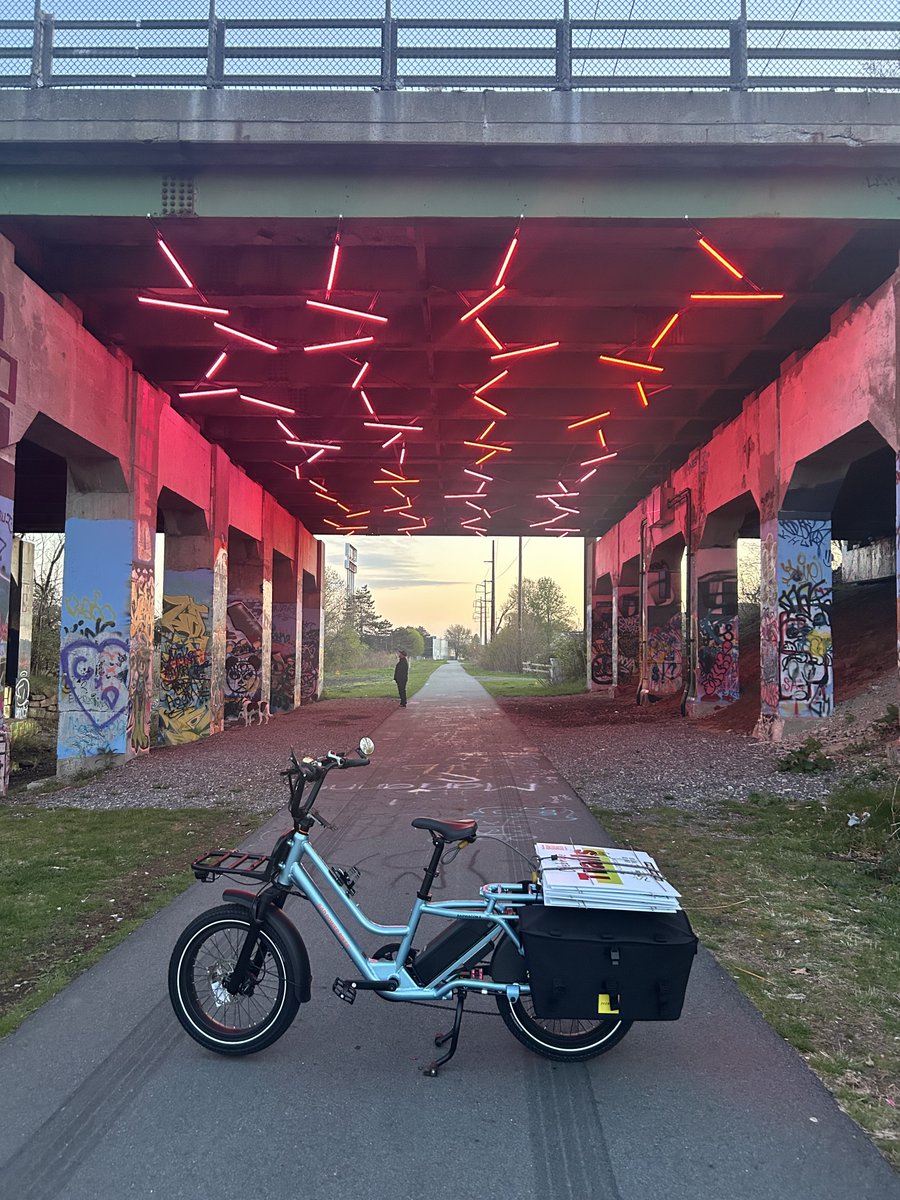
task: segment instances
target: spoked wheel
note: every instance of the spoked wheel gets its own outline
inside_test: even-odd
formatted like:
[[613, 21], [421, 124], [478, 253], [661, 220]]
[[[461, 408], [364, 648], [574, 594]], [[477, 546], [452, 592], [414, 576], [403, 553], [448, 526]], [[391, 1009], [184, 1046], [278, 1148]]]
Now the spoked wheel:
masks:
[[496, 998], [500, 1014], [507, 1027], [521, 1043], [537, 1054], [558, 1061], [581, 1061], [601, 1055], [621, 1041], [630, 1028], [632, 1023], [614, 1017], [581, 1019], [551, 1019], [538, 1017], [535, 1013], [530, 995], [524, 995], [512, 1004], [506, 995], [498, 994]]
[[243, 1055], [259, 1051], [276, 1041], [288, 1028], [299, 1009], [299, 1001], [289, 982], [289, 954], [279, 931], [269, 924], [261, 930], [252, 956], [250, 976], [236, 995], [225, 986], [250, 929], [249, 911], [241, 905], [224, 905], [198, 916], [181, 934], [170, 959], [168, 981], [170, 998], [178, 1019], [192, 1037], [207, 1048], [228, 1055]]

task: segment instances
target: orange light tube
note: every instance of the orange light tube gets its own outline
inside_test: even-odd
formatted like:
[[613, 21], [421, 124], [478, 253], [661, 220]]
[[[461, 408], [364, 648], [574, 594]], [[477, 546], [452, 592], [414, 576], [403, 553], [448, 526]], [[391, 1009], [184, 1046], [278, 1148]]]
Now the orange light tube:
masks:
[[227, 351], [222, 351], [204, 375], [204, 378], [208, 380], [212, 378], [221, 368], [227, 359]]
[[567, 430], [572, 430], [606, 418], [610, 416], [610, 411], [606, 411], [575, 422], [567, 426]]
[[600, 355], [598, 357], [599, 361], [619, 366], [648, 371], [654, 373], [662, 373], [665, 368], [652, 364], [624, 359], [614, 356]]
[[393, 507], [383, 509], [384, 513], [393, 513], [408, 510], [411, 506], [411, 500], [407, 499], [404, 505]]
[[348, 519], [350, 519], [370, 514], [371, 510], [362, 510], [352, 513], [348, 513]]
[[406, 507], [410, 506], [410, 501], [406, 494], [396, 487], [392, 485], [391, 489], [395, 494], [401, 497], [404, 501]]
[[383, 480], [373, 480], [373, 485], [385, 485], [392, 486], [396, 482], [401, 482], [405, 484], [416, 484], [421, 482], [421, 480], [417, 478], [411, 478], [405, 479], [400, 477], [396, 480], [387, 479]]
[[370, 362], [366, 361], [361, 364], [359, 372], [351, 384], [351, 389], [356, 389], [369, 370], [371, 366]]
[[509, 375], [509, 369], [505, 369], [475, 390], [480, 393], [495, 385]]
[[283, 412], [289, 415], [296, 415], [296, 409], [266, 401], [241, 393], [240, 392], [239, 398], [244, 401], [264, 407], [273, 410]]
[[464, 445], [465, 445], [479, 449], [489, 449], [495, 452], [502, 452], [509, 453], [513, 449], [510, 447], [504, 447], [482, 442], [476, 442], [464, 441]]
[[680, 316], [680, 312], [676, 312], [669, 320], [651, 343], [649, 348], [654, 351], [666, 335], [672, 328], [678, 320]]
[[375, 341], [374, 336], [368, 336], [351, 339], [346, 339], [341, 341], [330, 343], [315, 344], [303, 347], [304, 352], [313, 352], [326, 351], [370, 344]]
[[157, 235], [158, 246], [170, 262], [186, 286], [195, 291], [196, 289], [194, 284], [174, 254], [160, 235]]
[[581, 467], [589, 466], [611, 459], [617, 456], [617, 452], [613, 452], [602, 456], [580, 462]]
[[138, 295], [138, 302], [143, 304], [167, 308], [209, 316], [227, 316], [231, 313], [229, 309], [179, 302]]
[[597, 433], [598, 439], [602, 447], [606, 447], [607, 443], [602, 428], [598, 428]]
[[485, 428], [479, 436], [478, 434], [478, 441], [481, 442], [492, 430], [496, 426], [496, 422], [492, 420]]
[[508, 415], [508, 412], [493, 404], [485, 400], [478, 395], [474, 395], [473, 399], [480, 404], [499, 415], [504, 417]]
[[385, 468], [380, 468], [382, 473], [392, 477], [393, 479], [401, 481], [401, 482], [405, 480], [405, 476], [389, 470]]
[[746, 292], [748, 293], [692, 293], [690, 297], [693, 301], [736, 302], [759, 301], [776, 301], [784, 299], [784, 293]]
[[504, 348], [504, 345], [483, 322], [481, 319], [476, 317], [475, 324], [496, 349], [501, 352]]
[[388, 324], [388, 318], [370, 312], [352, 309], [320, 301], [306, 299], [306, 305], [315, 309], [350, 317], [361, 320], [384, 324]]
[[332, 521], [328, 519], [324, 519], [323, 522], [324, 523], [335, 528], [335, 529], [340, 530], [341, 528], [340, 524], [336, 522]]
[[316, 488], [321, 492], [327, 492], [328, 490], [325, 486], [319, 483], [315, 480], [310, 479], [309, 482]]
[[221, 397], [229, 395], [237, 395], [239, 390], [235, 387], [224, 387], [222, 388], [202, 389], [190, 392], [178, 393], [180, 399]]
[[637, 391], [642, 404], [645, 408], [649, 406], [649, 399], [643, 384], [639, 380], [635, 385]]
[[460, 323], [463, 323], [474, 317], [488, 305], [496, 299], [506, 290], [504, 285], [500, 285], [491, 293], [477, 304], [466, 311], [460, 319]]
[[493, 355], [491, 355], [491, 361], [499, 361], [531, 354], [556, 348], [561, 344], [558, 340], [554, 342], [543, 344], [524, 347], [519, 349]]
[[745, 279], [744, 274], [709, 243], [703, 236], [698, 239], [698, 245], [708, 254], [718, 262], [732, 275], [737, 279]]
[[253, 336], [215, 321], [214, 326], [221, 331], [257, 347], [272, 352], [278, 352], [279, 347], [262, 339]]
[[481, 465], [488, 460], [496, 455], [497, 451], [495, 450], [490, 450], [488, 454], [485, 455], [481, 458], [475, 461], [475, 466]]
[[512, 239], [508, 248], [497, 276], [494, 282], [495, 287], [499, 286], [502, 282], [516, 250], [518, 242], [518, 233]]

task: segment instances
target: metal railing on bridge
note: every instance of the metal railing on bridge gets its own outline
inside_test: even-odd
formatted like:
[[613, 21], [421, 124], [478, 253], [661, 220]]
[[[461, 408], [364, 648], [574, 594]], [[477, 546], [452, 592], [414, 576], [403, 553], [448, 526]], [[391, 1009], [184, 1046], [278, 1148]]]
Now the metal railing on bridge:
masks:
[[[682, 9], [690, 19], [672, 20], [662, 0], [541, 0], [494, 0], [488, 20], [476, 0], [334, 0], [308, 7], [316, 17], [284, 16], [285, 7], [268, 0], [102, 0], [89, 6], [81, 0], [52, 0], [53, 12], [42, 9], [42, 0], [0, 0], [0, 88], [229, 88], [431, 90], [883, 90], [900, 88], [900, 21], [875, 19], [898, 16], [896, 0], [868, 0], [866, 22], [827, 19], [858, 8], [846, 0], [694, 0]], [[794, 19], [804, 11], [822, 19]]]

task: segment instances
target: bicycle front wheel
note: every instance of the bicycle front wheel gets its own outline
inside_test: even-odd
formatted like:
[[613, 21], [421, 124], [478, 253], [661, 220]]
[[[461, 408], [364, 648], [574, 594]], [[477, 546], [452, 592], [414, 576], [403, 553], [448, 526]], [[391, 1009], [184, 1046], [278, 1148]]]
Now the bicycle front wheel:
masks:
[[496, 999], [501, 1017], [509, 1030], [520, 1042], [534, 1052], [555, 1061], [583, 1061], [603, 1054], [621, 1041], [631, 1027], [631, 1023], [614, 1017], [582, 1019], [550, 1019], [539, 1017], [535, 1014], [530, 995], [523, 995], [513, 1004], [505, 994], [497, 994]]
[[289, 952], [278, 929], [268, 924], [259, 932], [248, 979], [236, 995], [224, 986], [233, 969], [251, 928], [248, 910], [240, 905], [223, 905], [197, 917], [181, 934], [171, 956], [168, 976], [169, 994], [176, 1016], [189, 1034], [203, 1046], [225, 1055], [248, 1055], [269, 1046], [285, 1032], [298, 1012], [299, 1002], [289, 981]]

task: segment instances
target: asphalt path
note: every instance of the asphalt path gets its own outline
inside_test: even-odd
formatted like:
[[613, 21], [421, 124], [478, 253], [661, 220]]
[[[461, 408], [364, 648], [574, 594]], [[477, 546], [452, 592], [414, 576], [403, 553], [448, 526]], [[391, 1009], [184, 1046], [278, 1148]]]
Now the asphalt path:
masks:
[[[765, 1023], [703, 950], [693, 970], [684, 1013], [679, 1022], [640, 1023], [609, 1053], [586, 1064], [553, 1064], [515, 1042], [486, 1000], [465, 1018], [458, 1054], [436, 1079], [421, 1072], [434, 1057], [433, 1035], [450, 1025], [450, 1013], [360, 995], [352, 1008], [331, 993], [332, 980], [355, 973], [336, 941], [307, 904], [292, 899], [286, 908], [307, 942], [313, 966], [313, 997], [278, 1043], [253, 1057], [228, 1059], [202, 1049], [183, 1032], [170, 1010], [165, 981], [170, 950], [179, 932], [195, 914], [220, 902], [221, 886], [196, 884], [26, 1021], [0, 1048], [0, 1195], [13, 1200], [94, 1200], [129, 1197], [331, 1200], [335, 1195], [377, 1200], [509, 1200], [655, 1200], [892, 1200], [900, 1197], [900, 1180], [792, 1050]], [[451, 663], [435, 672], [421, 692], [379, 726], [372, 768], [332, 774], [318, 806], [337, 829], [318, 832], [315, 843], [331, 862], [360, 865], [359, 900], [370, 917], [385, 924], [405, 918], [431, 847], [428, 835], [409, 826], [413, 816], [476, 817], [480, 829], [528, 853], [534, 840], [603, 842], [607, 837], [575, 794], [462, 667]], [[434, 888], [436, 897], [471, 897], [485, 880], [522, 877], [524, 865], [504, 843], [486, 837], [458, 856]], [[280, 814], [246, 843], [265, 850], [287, 823]], [[352, 728], [342, 743], [368, 731]]]

